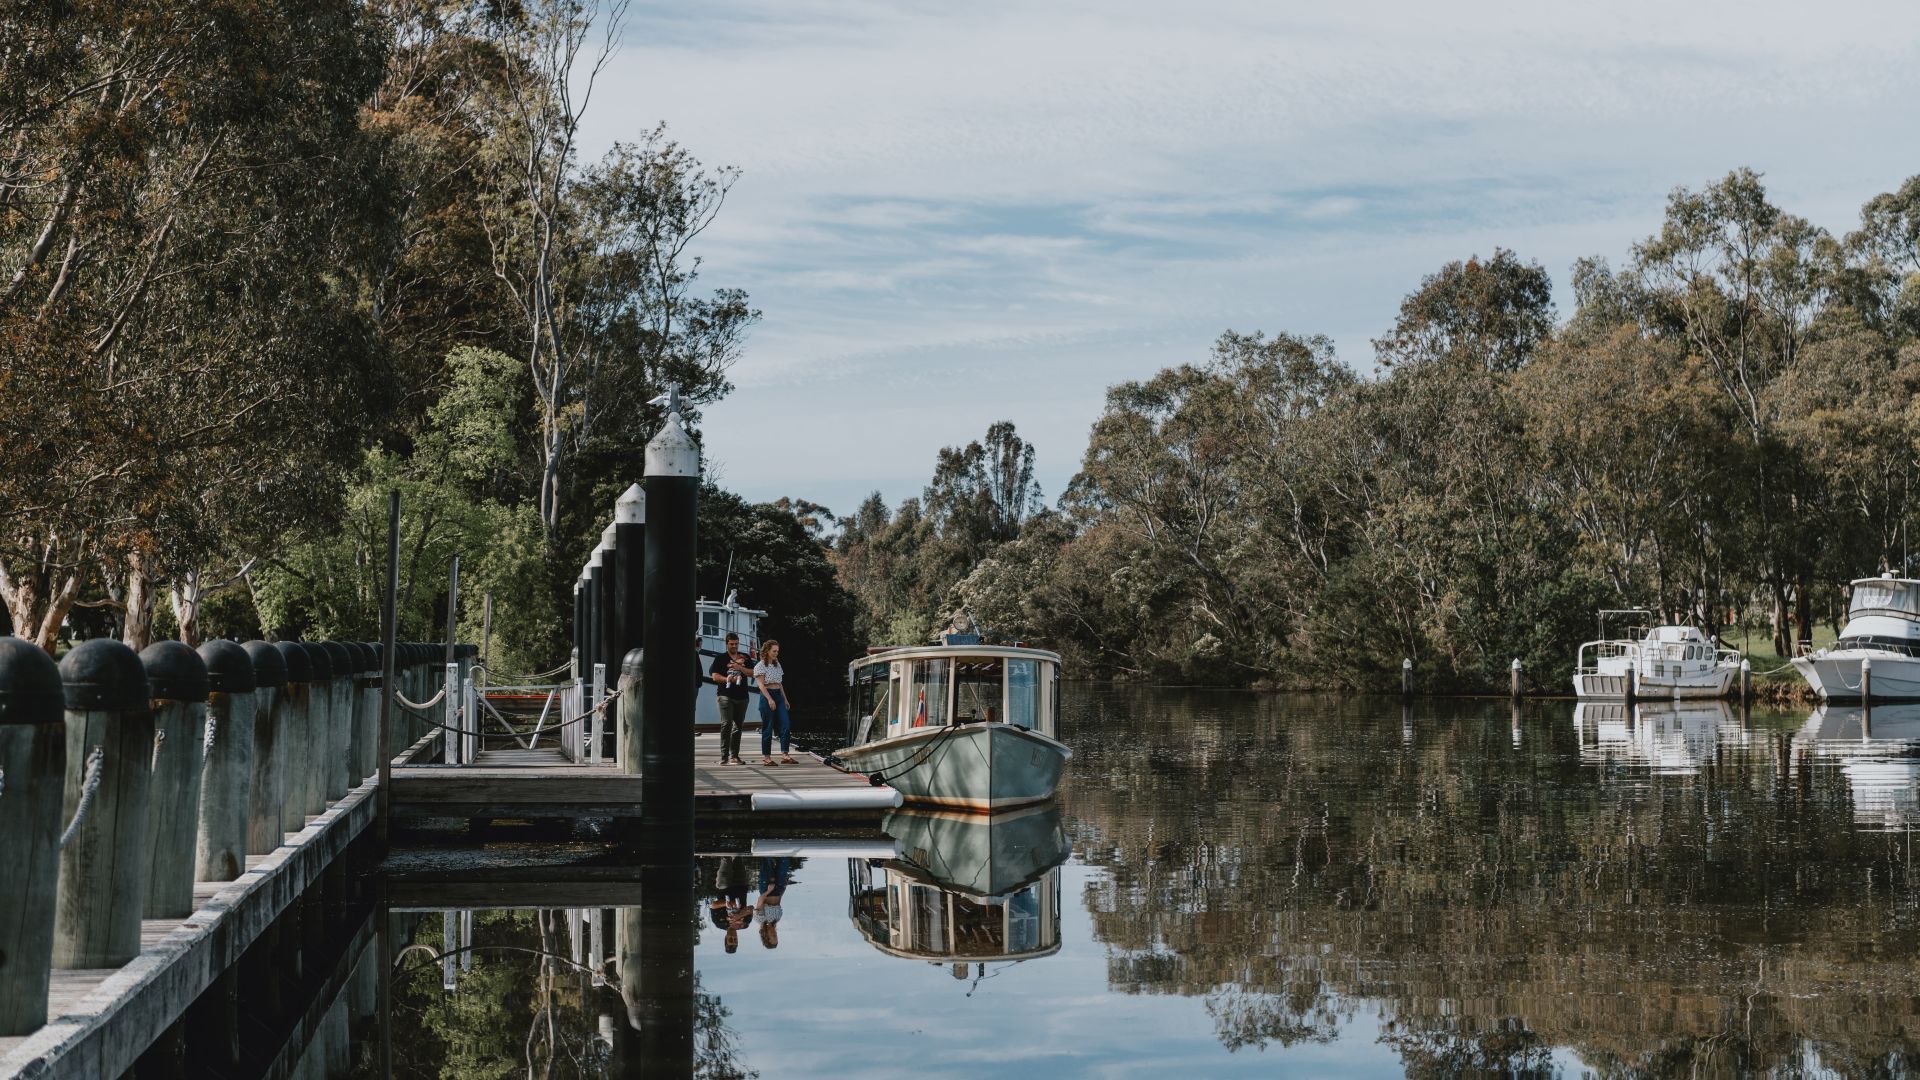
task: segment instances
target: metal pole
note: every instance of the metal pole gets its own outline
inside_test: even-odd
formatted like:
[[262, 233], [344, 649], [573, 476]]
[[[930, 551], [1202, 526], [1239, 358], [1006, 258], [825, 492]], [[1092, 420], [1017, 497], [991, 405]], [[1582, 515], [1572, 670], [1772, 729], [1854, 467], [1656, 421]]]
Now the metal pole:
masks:
[[480, 648], [482, 671], [478, 680], [483, 689], [486, 683], [490, 657], [491, 619], [491, 591], [483, 592], [483, 621]]
[[381, 704], [379, 712], [378, 765], [379, 778], [376, 799], [376, 844], [381, 853], [388, 851], [390, 806], [392, 745], [390, 733], [393, 721], [396, 674], [397, 598], [399, 579], [400, 493], [394, 489], [390, 494], [386, 585], [383, 598], [381, 666]]
[[693, 774], [695, 685], [689, 674], [695, 663], [694, 647], [696, 590], [695, 569], [700, 456], [679, 412], [678, 389], [670, 391], [666, 423], [646, 448], [645, 495], [648, 520], [645, 532], [645, 591], [643, 684], [640, 734], [643, 814], [647, 840], [663, 853], [687, 856], [693, 845]]

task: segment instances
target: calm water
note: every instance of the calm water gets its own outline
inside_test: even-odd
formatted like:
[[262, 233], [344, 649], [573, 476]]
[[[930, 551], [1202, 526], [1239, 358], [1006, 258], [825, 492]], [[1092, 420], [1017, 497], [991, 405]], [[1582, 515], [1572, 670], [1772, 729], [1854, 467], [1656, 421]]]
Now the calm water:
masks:
[[[695, 1074], [780, 1077], [1439, 1075], [1905, 1075], [1913, 1071], [1920, 1020], [1920, 912], [1911, 856], [1920, 760], [1920, 708], [1879, 708], [1864, 736], [1858, 711], [1735, 714], [1720, 707], [1575, 708], [1571, 703], [1422, 702], [1405, 712], [1395, 700], [1082, 688], [1062, 721], [1076, 755], [1057, 810], [991, 828], [916, 817], [894, 822], [899, 841], [773, 845], [699, 862], [696, 894], [661, 911], [490, 909], [451, 922], [432, 910], [390, 915], [403, 943], [388, 1020], [395, 1076], [450, 1077], [657, 1075], [663, 1063], [629, 1021], [628, 1000], [643, 1031], [673, 1025], [674, 948], [692, 947]], [[352, 1072], [372, 1076], [378, 1028], [356, 1020]], [[592, 971], [595, 950], [624, 960]]]

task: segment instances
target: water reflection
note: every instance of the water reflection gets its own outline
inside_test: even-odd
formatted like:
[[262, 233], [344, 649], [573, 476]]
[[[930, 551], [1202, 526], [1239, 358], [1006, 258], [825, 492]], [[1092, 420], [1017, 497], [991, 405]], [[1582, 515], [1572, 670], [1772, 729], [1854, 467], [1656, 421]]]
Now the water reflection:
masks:
[[1869, 711], [1859, 706], [1821, 705], [1793, 737], [1795, 749], [1815, 758], [1838, 762], [1851, 792], [1856, 823], [1869, 827], [1902, 830], [1912, 827], [1920, 810], [1920, 704], [1877, 705]]
[[1749, 748], [1755, 740], [1726, 701], [1667, 702], [1578, 702], [1574, 707], [1574, 725], [1579, 737], [1581, 762], [1598, 765], [1630, 765], [1665, 774], [1696, 774], [1722, 747]]
[[894, 857], [848, 860], [851, 920], [867, 942], [888, 956], [949, 964], [955, 980], [986, 978], [989, 962], [1019, 962], [1052, 955], [1060, 950], [1060, 865], [1072, 852], [1057, 806], [1048, 805], [989, 816], [917, 810], [892, 812], [882, 826], [899, 847]]

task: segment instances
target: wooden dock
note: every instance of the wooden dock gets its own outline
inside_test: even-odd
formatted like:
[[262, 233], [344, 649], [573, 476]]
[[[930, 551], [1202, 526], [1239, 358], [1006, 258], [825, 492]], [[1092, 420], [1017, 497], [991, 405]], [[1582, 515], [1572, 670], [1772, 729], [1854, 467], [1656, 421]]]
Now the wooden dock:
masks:
[[[640, 815], [641, 777], [620, 771], [611, 763], [571, 763], [559, 749], [483, 750], [471, 766], [411, 765], [392, 769], [394, 815], [399, 818], [458, 817], [502, 819], [603, 817], [622, 818]], [[719, 736], [705, 733], [695, 737], [695, 811], [702, 819], [752, 813], [786, 825], [801, 819], [839, 820], [855, 814], [873, 818], [898, 799], [891, 789], [869, 785], [867, 778], [828, 766], [817, 754], [795, 753], [796, 763], [765, 767], [757, 754], [745, 757], [746, 765], [719, 765]]]

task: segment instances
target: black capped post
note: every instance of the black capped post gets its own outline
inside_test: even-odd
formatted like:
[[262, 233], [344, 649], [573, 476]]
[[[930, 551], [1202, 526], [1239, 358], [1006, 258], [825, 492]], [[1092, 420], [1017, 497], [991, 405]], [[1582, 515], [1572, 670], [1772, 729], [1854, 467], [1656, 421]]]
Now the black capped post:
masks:
[[153, 713], [155, 743], [151, 755], [151, 790], [143, 856], [147, 863], [147, 888], [143, 904], [143, 918], [183, 918], [192, 913], [196, 846], [203, 780], [203, 741], [206, 725], [209, 679], [205, 663], [194, 649], [176, 640], [155, 641], [139, 654], [145, 670]]
[[613, 717], [615, 761], [627, 772], [638, 773], [636, 728], [639, 712], [638, 680], [641, 674], [636, 655], [643, 646], [645, 515], [645, 495], [638, 483], [632, 485], [616, 500], [610, 556], [613, 560], [612, 617], [612, 658], [616, 666], [609, 669], [609, 674], [617, 679], [619, 698]]
[[0, 637], [0, 768], [8, 786], [0, 796], [0, 865], [8, 868], [11, 883], [0, 891], [0, 1031], [0, 1038], [29, 1035], [47, 1022], [56, 890], [59, 871], [59, 840], [64, 822], [61, 816], [61, 786], [66, 767], [65, 713], [61, 679], [54, 661], [43, 650], [20, 637]]
[[135, 958], [141, 950], [141, 920], [147, 888], [146, 838], [155, 727], [146, 673], [138, 654], [119, 641], [97, 637], [72, 648], [58, 664], [65, 696], [67, 764], [62, 810], [66, 828], [61, 851], [52, 964], [57, 970], [121, 967]]
[[201, 646], [198, 653], [207, 668], [205, 739], [202, 750], [198, 829], [195, 844], [195, 877], [202, 881], [233, 881], [246, 871], [254, 778], [272, 763], [255, 761], [257, 728], [257, 682], [252, 659], [242, 646], [232, 641], [212, 640]]
[[697, 663], [694, 645], [696, 592], [695, 567], [697, 505], [700, 480], [700, 455], [680, 413], [678, 388], [668, 391], [668, 416], [659, 434], [647, 445], [644, 487], [647, 520], [644, 532], [644, 656], [640, 731], [643, 815], [649, 842], [664, 852], [690, 852], [693, 839], [693, 773], [695, 685], [690, 673]]

